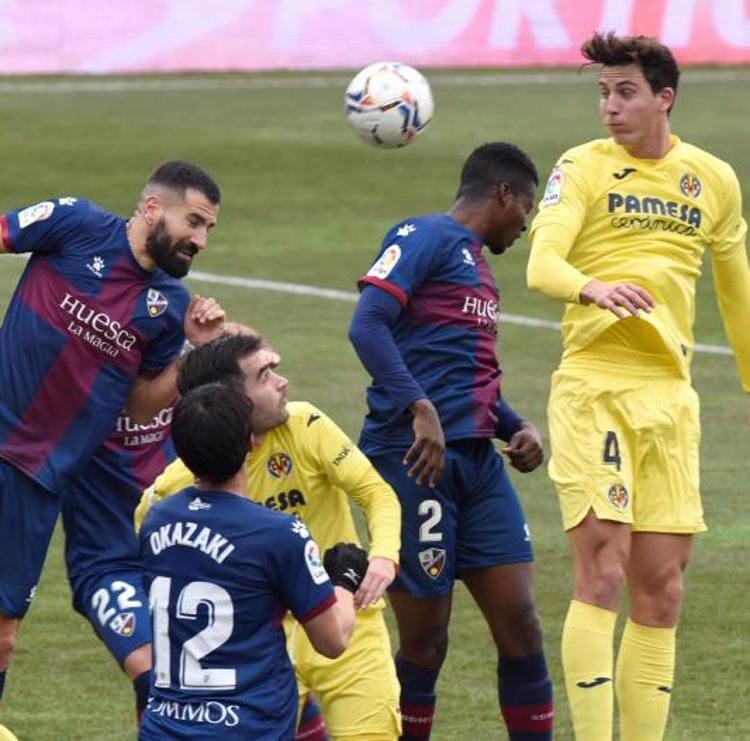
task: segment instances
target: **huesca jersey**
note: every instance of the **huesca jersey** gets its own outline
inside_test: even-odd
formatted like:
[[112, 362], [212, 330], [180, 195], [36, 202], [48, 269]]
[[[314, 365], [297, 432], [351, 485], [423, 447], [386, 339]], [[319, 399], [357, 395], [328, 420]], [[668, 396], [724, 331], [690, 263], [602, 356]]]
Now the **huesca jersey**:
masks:
[[0, 456], [53, 493], [64, 494], [73, 478], [83, 473], [93, 453], [112, 431], [135, 378], [142, 372], [155, 373], [168, 366], [179, 353], [184, 340], [183, 320], [189, 296], [181, 282], [160, 270], [146, 271], [137, 263], [127, 240], [126, 221], [82, 199], [67, 197], [50, 200], [0, 216], [0, 231], [5, 248], [12, 253], [33, 252], [9, 305], [0, 334]]

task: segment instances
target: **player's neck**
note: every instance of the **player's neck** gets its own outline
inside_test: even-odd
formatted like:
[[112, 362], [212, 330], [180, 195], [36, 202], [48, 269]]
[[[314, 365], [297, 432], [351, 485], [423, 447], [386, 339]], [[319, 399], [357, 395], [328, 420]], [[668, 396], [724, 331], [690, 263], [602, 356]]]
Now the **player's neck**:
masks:
[[658, 128], [653, 134], [646, 136], [630, 145], [626, 144], [622, 146], [631, 157], [639, 159], [660, 159], [668, 154], [674, 145], [668, 123]]
[[147, 231], [147, 225], [137, 211], [127, 223], [127, 238], [132, 253], [137, 263], [144, 269], [148, 271], [152, 271], [156, 269], [157, 265], [149, 253], [146, 247]]
[[475, 201], [464, 198], [460, 198], [453, 203], [447, 214], [452, 218], [463, 226], [468, 230], [475, 234], [483, 240], [486, 234], [487, 224], [487, 216], [484, 204], [479, 204]]
[[247, 488], [247, 477], [244, 463], [235, 475], [226, 481], [220, 483], [206, 482], [200, 481], [196, 483], [197, 488], [206, 491], [221, 491], [235, 494], [239, 496], [245, 496]]

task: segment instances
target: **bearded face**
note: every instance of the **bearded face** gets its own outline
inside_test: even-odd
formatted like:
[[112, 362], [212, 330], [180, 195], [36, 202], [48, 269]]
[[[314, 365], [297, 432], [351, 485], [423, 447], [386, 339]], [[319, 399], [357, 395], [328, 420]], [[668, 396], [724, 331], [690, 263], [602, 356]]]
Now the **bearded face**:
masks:
[[146, 239], [146, 249], [151, 257], [161, 269], [173, 277], [182, 278], [186, 276], [191, 266], [193, 256], [199, 251], [199, 247], [190, 239], [174, 240], [170, 234], [163, 216], [155, 226], [152, 232]]

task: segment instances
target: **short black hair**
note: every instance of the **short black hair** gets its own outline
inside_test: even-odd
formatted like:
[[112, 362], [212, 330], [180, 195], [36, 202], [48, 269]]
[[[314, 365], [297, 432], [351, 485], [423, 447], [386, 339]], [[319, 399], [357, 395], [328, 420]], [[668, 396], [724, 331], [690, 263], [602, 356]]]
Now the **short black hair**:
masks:
[[243, 465], [249, 449], [252, 430], [252, 403], [239, 384], [214, 383], [204, 385], [192, 390], [179, 401], [175, 408], [171, 428], [171, 434], [176, 452], [196, 478], [210, 483], [219, 484], [232, 478]]
[[235, 335], [225, 335], [195, 348], [184, 355], [178, 372], [177, 387], [180, 394], [184, 396], [193, 389], [205, 384], [214, 383], [224, 383], [236, 381], [241, 384], [244, 379], [239, 363], [241, 359], [258, 351], [263, 345], [263, 340], [259, 335], [237, 334]]
[[533, 192], [539, 181], [537, 169], [529, 157], [519, 148], [511, 143], [501, 142], [492, 142], [479, 146], [469, 155], [462, 168], [457, 198], [477, 199], [485, 197], [493, 187], [503, 182], [508, 183], [514, 193], [521, 191], [529, 191]]
[[188, 189], [193, 189], [199, 191], [214, 205], [219, 205], [221, 200], [221, 193], [219, 187], [210, 175], [199, 166], [183, 160], [171, 160], [159, 164], [147, 181], [147, 185], [160, 185], [174, 190], [184, 198]]
[[581, 48], [582, 55], [592, 63], [597, 63], [606, 66], [623, 66], [633, 64], [640, 68], [654, 95], [668, 86], [676, 92], [679, 84], [680, 71], [675, 59], [668, 47], [662, 44], [656, 38], [645, 36], [619, 36], [612, 32], [605, 34], [597, 33], [585, 41]]

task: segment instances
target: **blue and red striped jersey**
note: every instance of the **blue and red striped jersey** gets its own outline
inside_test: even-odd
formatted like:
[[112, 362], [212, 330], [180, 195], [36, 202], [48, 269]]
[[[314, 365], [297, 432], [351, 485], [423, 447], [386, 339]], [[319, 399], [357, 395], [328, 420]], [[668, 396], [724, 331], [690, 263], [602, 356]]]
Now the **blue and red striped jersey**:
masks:
[[84, 580], [116, 570], [141, 570], [140, 547], [133, 525], [134, 512], [144, 491], [176, 456], [170, 434], [173, 404], [162, 410], [147, 424], [137, 424], [124, 412], [118, 417], [114, 431], [95, 453], [84, 473], [76, 478], [64, 500], [62, 512], [66, 538], [65, 556], [68, 575], [74, 593]]
[[[359, 283], [377, 286], [397, 299], [404, 309], [390, 329], [396, 345], [408, 370], [438, 411], [446, 440], [495, 437], [501, 375], [496, 353], [499, 292], [490, 269], [481, 253], [481, 239], [447, 214], [435, 214], [408, 219], [394, 226], [386, 235], [375, 263]], [[411, 416], [395, 406], [384, 388], [374, 381], [367, 391], [368, 412], [360, 441], [364, 450], [410, 444], [413, 440]]]
[[183, 318], [190, 297], [181, 282], [161, 270], [147, 271], [136, 262], [127, 239], [126, 220], [80, 198], [57, 198], [0, 216], [0, 229], [5, 248], [14, 253], [33, 252], [13, 296], [0, 331], [0, 455], [53, 493], [64, 494], [73, 478], [83, 472], [95, 451], [113, 429], [137, 374], [160, 372], [178, 355], [184, 340]]

